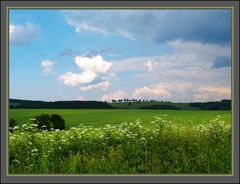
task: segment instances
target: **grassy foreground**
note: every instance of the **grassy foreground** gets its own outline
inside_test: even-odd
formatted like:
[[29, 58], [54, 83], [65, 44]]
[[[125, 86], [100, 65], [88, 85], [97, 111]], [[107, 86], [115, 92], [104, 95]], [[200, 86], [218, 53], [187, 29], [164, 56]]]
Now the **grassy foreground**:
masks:
[[139, 120], [132, 123], [122, 123], [118, 125], [107, 125], [101, 128], [95, 128], [82, 126], [68, 130], [58, 131], [38, 131], [33, 124], [26, 124], [21, 127], [15, 127], [14, 133], [10, 134], [9, 144], [10, 148], [10, 174], [231, 174], [231, 126], [218, 117], [205, 125], [183, 125], [174, 123], [166, 120], [162, 117], [158, 116], [151, 123], [152, 127], [144, 127]]

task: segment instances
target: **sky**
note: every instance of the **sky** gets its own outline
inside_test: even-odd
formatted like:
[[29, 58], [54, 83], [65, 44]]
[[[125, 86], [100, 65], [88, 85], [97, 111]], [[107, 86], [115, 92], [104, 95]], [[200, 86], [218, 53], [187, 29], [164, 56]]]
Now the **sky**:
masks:
[[215, 101], [231, 98], [231, 10], [226, 9], [210, 10], [183, 10], [178, 9], [174, 10], [42, 10], [16, 10], [10, 10], [9, 17], [9, 92], [10, 98], [18, 99], [51, 101], [72, 100], [88, 100], [107, 101], [123, 99], [136, 99], [181, 102], [196, 102]]

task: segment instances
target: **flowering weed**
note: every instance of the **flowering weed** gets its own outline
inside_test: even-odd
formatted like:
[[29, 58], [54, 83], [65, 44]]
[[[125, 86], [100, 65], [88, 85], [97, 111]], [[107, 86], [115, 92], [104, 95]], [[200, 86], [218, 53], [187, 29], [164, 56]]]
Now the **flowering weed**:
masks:
[[183, 125], [166, 120], [164, 115], [155, 117], [151, 127], [143, 127], [140, 120], [128, 123], [126, 122], [116, 125], [108, 125], [97, 128], [81, 125], [77, 127], [73, 127], [69, 130], [39, 131], [34, 124], [25, 124], [20, 127], [13, 127], [13, 131], [9, 136], [10, 174], [227, 174], [231, 173], [231, 127], [225, 124], [223, 120], [219, 117], [209, 122], [209, 124], [196, 126], [190, 123]]

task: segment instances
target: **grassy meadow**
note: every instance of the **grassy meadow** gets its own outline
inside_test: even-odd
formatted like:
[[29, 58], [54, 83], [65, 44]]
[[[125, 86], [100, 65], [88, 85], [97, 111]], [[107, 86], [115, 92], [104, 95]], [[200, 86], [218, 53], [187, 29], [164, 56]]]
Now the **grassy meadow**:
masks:
[[[172, 110], [87, 110], [33, 109], [29, 110], [25, 109], [10, 109], [10, 117], [16, 119], [19, 126], [15, 127], [9, 138], [10, 174], [231, 174], [231, 111]], [[36, 128], [36, 124], [32, 124], [30, 119], [42, 113], [50, 114], [55, 113], [60, 114], [66, 121], [66, 130], [43, 131]]]
[[231, 126], [226, 124], [219, 116], [205, 125], [181, 124], [168, 121], [161, 117], [155, 117], [151, 123], [151, 127], [146, 127], [142, 126], [140, 121], [115, 125], [109, 125], [99, 128], [94, 128], [82, 126], [68, 130], [43, 131], [39, 131], [34, 124], [25, 124], [20, 127], [14, 127], [14, 133], [10, 133], [10, 153], [10, 173], [13, 174], [231, 174]]
[[192, 110], [150, 110], [128, 109], [10, 109], [10, 117], [16, 120], [19, 125], [23, 124], [27, 122], [32, 118], [43, 113], [50, 114], [55, 113], [61, 115], [64, 119], [66, 128], [75, 127], [81, 124], [89, 126], [97, 127], [101, 127], [107, 124], [117, 124], [125, 122], [132, 122], [140, 118], [142, 125], [147, 127], [151, 126], [150, 123], [153, 120], [154, 116], [162, 115], [166, 114], [165, 119], [177, 123], [185, 124], [184, 123], [190, 124], [188, 123], [192, 122], [194, 124], [207, 124], [210, 120], [214, 119], [219, 114], [226, 123], [230, 124], [231, 120], [231, 111], [214, 111]]

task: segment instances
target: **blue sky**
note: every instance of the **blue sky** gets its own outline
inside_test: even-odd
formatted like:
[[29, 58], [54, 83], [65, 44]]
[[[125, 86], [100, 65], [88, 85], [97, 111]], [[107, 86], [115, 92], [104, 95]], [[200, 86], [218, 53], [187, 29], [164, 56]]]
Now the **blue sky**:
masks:
[[62, 100], [95, 100], [108, 101], [129, 98], [165, 101], [184, 102], [222, 100], [231, 98], [231, 10], [225, 10], [10, 10], [9, 27], [10, 57], [9, 78], [10, 98], [51, 101]]

